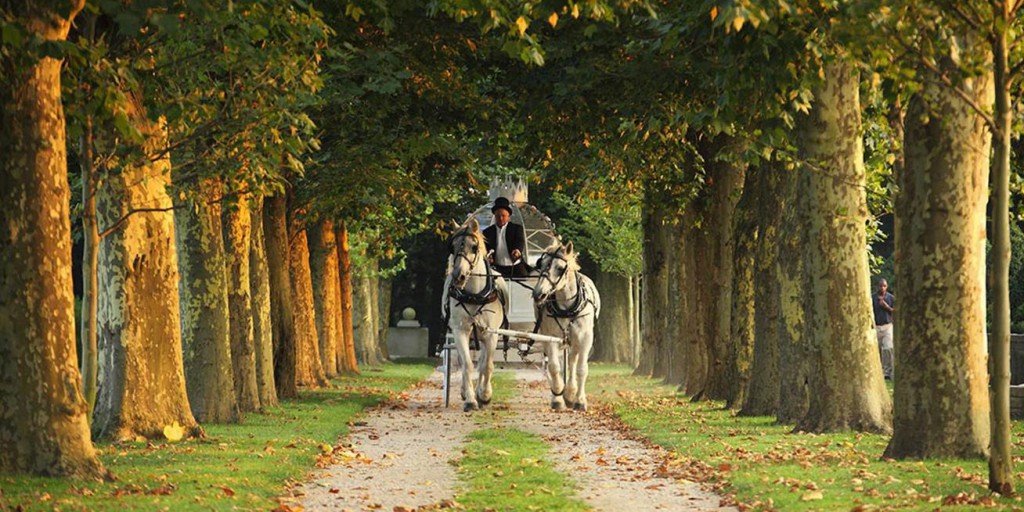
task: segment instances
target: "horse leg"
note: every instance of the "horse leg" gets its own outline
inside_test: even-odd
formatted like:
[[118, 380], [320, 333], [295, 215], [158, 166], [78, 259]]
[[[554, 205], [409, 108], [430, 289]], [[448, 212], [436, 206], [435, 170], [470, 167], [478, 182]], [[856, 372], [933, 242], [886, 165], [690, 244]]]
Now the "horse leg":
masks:
[[571, 408], [575, 408], [578, 402], [577, 395], [578, 387], [576, 371], [578, 364], [578, 343], [573, 342], [570, 346], [568, 351], [566, 364], [567, 368], [566, 373], [566, 381], [564, 395], [567, 407]]
[[461, 368], [462, 380], [461, 392], [464, 403], [464, 411], [468, 411], [478, 409], [478, 405], [476, 400], [472, 378], [473, 368], [473, 363], [471, 358], [468, 335], [464, 330], [456, 329], [454, 337], [455, 344], [462, 362]]
[[492, 395], [492, 388], [491, 379], [494, 368], [494, 356], [497, 344], [497, 335], [491, 333], [484, 335], [481, 339], [481, 349], [480, 358], [478, 363], [479, 381], [477, 388], [477, 399], [481, 407], [490, 403]]
[[560, 343], [546, 342], [545, 349], [547, 357], [547, 367], [549, 382], [552, 393], [551, 408], [554, 410], [562, 410], [565, 406], [565, 402], [563, 396], [565, 389], [561, 374], [560, 360], [561, 350]]
[[589, 371], [589, 356], [593, 343], [593, 328], [586, 332], [579, 338], [579, 346], [577, 367], [576, 369], [578, 385], [574, 409], [581, 411], [586, 411], [588, 406], [586, 394], [586, 383]]

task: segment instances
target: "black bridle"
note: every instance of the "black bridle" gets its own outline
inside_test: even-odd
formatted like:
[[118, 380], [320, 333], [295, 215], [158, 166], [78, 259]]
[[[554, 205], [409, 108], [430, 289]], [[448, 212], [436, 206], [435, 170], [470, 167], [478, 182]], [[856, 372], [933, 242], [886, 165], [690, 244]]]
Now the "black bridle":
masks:
[[[542, 270], [539, 276], [551, 284], [552, 288], [549, 298], [543, 303], [548, 316], [555, 318], [577, 318], [588, 304], [593, 303], [587, 296], [585, 288], [577, 270], [571, 268], [570, 262], [563, 256], [556, 254], [548, 253], [541, 256], [542, 261], [537, 264]], [[570, 304], [566, 308], [559, 307], [555, 295], [559, 289], [558, 285], [570, 271], [575, 274], [576, 286], [576, 293]], [[544, 265], [543, 258], [562, 260], [566, 264], [558, 275], [557, 279], [552, 279], [550, 274], [551, 264]]]
[[[448, 296], [458, 302], [465, 308], [465, 304], [484, 305], [496, 301], [498, 297], [494, 276], [490, 265], [485, 260], [484, 264], [486, 271], [484, 275], [486, 279], [484, 287], [481, 291], [475, 293], [467, 292], [463, 289], [456, 287], [454, 283], [449, 285]], [[455, 240], [462, 238], [478, 238], [476, 234], [462, 232], [453, 235], [449, 248], [456, 257], [465, 259], [471, 270], [476, 267], [482, 256], [482, 251], [477, 247], [474, 260], [465, 255], [464, 240], [456, 251]], [[469, 276], [479, 275], [470, 273]]]

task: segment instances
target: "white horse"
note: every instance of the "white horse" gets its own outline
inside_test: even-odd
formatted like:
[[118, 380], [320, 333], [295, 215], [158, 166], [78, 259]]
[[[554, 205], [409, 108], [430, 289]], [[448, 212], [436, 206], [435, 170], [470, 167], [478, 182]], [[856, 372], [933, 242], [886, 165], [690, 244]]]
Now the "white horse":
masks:
[[566, 245], [555, 245], [548, 248], [538, 261], [537, 268], [539, 276], [533, 292], [540, 333], [561, 338], [569, 344], [567, 367], [567, 382], [563, 383], [560, 365], [561, 343], [546, 343], [545, 352], [548, 360], [547, 369], [552, 395], [551, 408], [558, 410], [568, 405], [576, 410], [587, 411], [586, 381], [589, 370], [588, 360], [593, 344], [595, 322], [600, 312], [600, 297], [592, 280], [580, 272], [577, 257], [571, 242]]
[[[451, 253], [448, 264], [448, 273], [442, 306], [447, 308], [448, 324], [461, 360], [462, 380], [461, 394], [464, 401], [464, 411], [474, 410], [490, 402], [492, 395], [491, 379], [494, 366], [493, 362], [498, 336], [493, 330], [501, 327], [504, 319], [504, 306], [507, 302], [507, 287], [502, 277], [493, 271], [487, 262], [485, 242], [477, 220], [473, 218], [457, 230], [449, 240]], [[479, 380], [475, 390], [472, 380], [473, 366], [470, 351], [470, 340], [474, 337], [480, 342], [480, 352], [478, 364]]]

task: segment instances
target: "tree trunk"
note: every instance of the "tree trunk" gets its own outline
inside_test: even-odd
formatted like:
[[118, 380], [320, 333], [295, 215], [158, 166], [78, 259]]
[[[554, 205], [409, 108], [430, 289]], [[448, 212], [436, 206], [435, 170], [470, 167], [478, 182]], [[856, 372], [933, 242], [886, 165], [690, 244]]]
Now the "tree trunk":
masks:
[[779, 361], [779, 346], [781, 335], [779, 272], [779, 241], [782, 210], [781, 184], [787, 171], [771, 164], [765, 164], [757, 191], [759, 196], [756, 216], [759, 227], [754, 262], [754, 347], [752, 356], [750, 384], [740, 414], [746, 416], [763, 416], [775, 414], [778, 410], [780, 386]]
[[378, 277], [376, 291], [377, 297], [376, 301], [377, 307], [375, 314], [378, 327], [378, 347], [380, 352], [379, 356], [382, 361], [386, 361], [390, 360], [390, 356], [387, 345], [388, 334], [390, 327], [390, 314], [392, 290], [392, 283], [390, 278], [386, 279]]
[[726, 402], [727, 409], [740, 408], [745, 402], [750, 381], [754, 340], [755, 308], [754, 292], [755, 254], [760, 230], [758, 225], [757, 210], [761, 189], [764, 185], [763, 175], [771, 170], [754, 167], [748, 172], [742, 194], [735, 211], [735, 219], [733, 251], [732, 302], [730, 318], [731, 330], [729, 338], [722, 340], [730, 345], [731, 349], [726, 354], [728, 358], [723, 369], [725, 374], [720, 377], [731, 383]]
[[175, 228], [181, 283], [179, 287], [181, 310], [182, 341], [188, 398], [195, 418], [202, 423], [217, 423], [236, 422], [239, 417], [233, 377], [228, 305], [228, 285], [221, 214], [221, 184], [215, 180], [203, 180], [189, 198], [175, 198]]
[[82, 175], [81, 180], [82, 184], [83, 272], [82, 306], [81, 311], [81, 327], [79, 335], [83, 392], [89, 407], [89, 413], [91, 418], [97, 398], [98, 348], [97, 320], [98, 310], [98, 256], [100, 239], [97, 221], [96, 198], [98, 179], [94, 171], [94, 160], [93, 118], [88, 115], [80, 143], [79, 161]]
[[797, 119], [797, 143], [802, 163], [799, 207], [804, 213], [807, 294], [804, 298], [807, 341], [816, 370], [809, 375], [810, 399], [807, 413], [797, 425], [797, 429], [813, 432], [830, 432], [848, 430], [887, 432], [891, 430], [892, 407], [882, 376], [869, 296], [870, 289], [865, 226], [868, 215], [865, 190], [866, 181], [861, 140], [858, 72], [845, 61], [826, 64], [824, 81], [814, 89], [815, 103], [809, 113]]
[[[175, 227], [170, 194], [170, 160], [167, 156], [146, 165], [122, 169], [108, 177], [97, 191], [98, 219], [105, 231], [116, 226], [102, 241], [99, 248], [98, 289], [99, 296], [98, 325], [100, 354], [99, 393], [93, 417], [93, 433], [96, 438], [133, 441], [138, 437], [162, 440], [164, 427], [176, 422], [191, 434], [200, 434], [187, 396], [182, 349], [178, 260], [175, 244]], [[144, 150], [150, 155], [167, 146], [167, 134], [163, 127], [150, 122], [143, 112], [132, 112], [131, 121], [148, 138]], [[134, 211], [145, 208], [165, 211]]]
[[631, 314], [631, 340], [633, 355], [631, 360], [632, 366], [636, 369], [641, 357], [641, 348], [640, 321], [642, 316], [641, 305], [641, 276], [637, 275], [630, 277], [631, 283], [631, 294], [630, 298]]
[[344, 222], [338, 222], [336, 236], [338, 251], [341, 309], [340, 315], [341, 323], [341, 335], [338, 353], [338, 369], [342, 372], [358, 372], [354, 340], [353, 325], [353, 275], [351, 267], [350, 247], [347, 227]]
[[257, 371], [252, 303], [252, 293], [250, 277], [250, 256], [253, 221], [249, 203], [249, 196], [244, 195], [238, 198], [238, 203], [224, 209], [223, 217], [224, 244], [226, 256], [226, 270], [227, 274], [231, 357], [233, 371], [235, 395], [241, 412], [257, 411], [261, 408], [257, 378]]
[[[9, 59], [26, 57], [15, 50], [5, 51], [0, 63], [9, 72], [0, 82], [0, 181], [0, 272], [0, 400], [0, 472], [95, 478], [104, 473], [89, 436], [88, 405], [82, 394], [75, 352], [75, 324], [71, 272], [70, 190], [67, 178], [65, 121], [61, 102], [60, 61], [47, 57], [18, 68]], [[72, 19], [85, 2], [49, 2], [8, 3], [8, 14], [44, 40], [65, 40]]]
[[[990, 408], [986, 365], [985, 256], [985, 222], [991, 136], [981, 116], [953, 92], [940, 87], [927, 87], [922, 95], [909, 103], [905, 124], [904, 172], [898, 177], [899, 191], [896, 202], [895, 276], [900, 288], [894, 314], [895, 341], [894, 432], [884, 455], [895, 458], [980, 457], [988, 455], [990, 436]], [[992, 76], [987, 74], [970, 80], [967, 87], [977, 104], [991, 105], [993, 96]]]
[[1010, 70], [1008, 32], [1013, 24], [1013, 14], [1007, 9], [996, 15], [1002, 17], [1003, 23], [997, 25], [997, 37], [993, 39], [994, 58], [994, 77], [996, 86], [995, 109], [995, 153], [992, 171], [992, 269], [991, 284], [992, 302], [991, 411], [991, 452], [989, 462], [989, 489], [1005, 496], [1013, 495], [1013, 470], [1010, 407], [1010, 340], [1009, 264], [1011, 255], [1009, 228], [1009, 192], [1011, 149], [1014, 109], [1010, 94], [1013, 77]]
[[627, 361], [635, 369], [638, 359], [638, 337], [636, 336], [637, 324], [637, 312], [635, 296], [636, 286], [636, 277], [632, 275], [627, 277], [627, 314], [628, 328], [627, 339], [629, 340]]
[[[713, 272], [703, 285], [710, 296], [709, 335], [706, 339], [708, 359], [707, 380], [704, 387], [706, 399], [729, 400], [735, 380], [729, 369], [730, 363], [737, 356], [733, 353], [739, 348], [732, 336], [732, 324], [735, 236], [734, 232], [736, 207], [742, 193], [747, 167], [734, 164], [729, 157], [735, 155], [740, 149], [732, 139], [719, 135], [714, 142], [714, 149], [707, 162], [710, 181], [705, 185], [710, 201], [702, 226], [707, 230], [705, 237], [711, 259], [708, 267], [703, 267]], [[749, 354], [749, 345], [741, 349]]]
[[600, 292], [602, 303], [602, 312], [596, 323], [592, 360], [611, 363], [626, 363], [631, 361], [632, 354], [630, 315], [632, 310], [629, 306], [631, 290], [629, 278], [594, 268], [590, 272], [596, 287]]
[[279, 399], [298, 398], [296, 374], [296, 340], [290, 269], [289, 242], [287, 224], [287, 196], [283, 192], [269, 198], [264, 204], [263, 223], [269, 273], [274, 371], [274, 381]]
[[358, 277], [356, 287], [354, 291], [354, 311], [353, 309], [355, 351], [360, 364], [374, 366], [383, 363], [380, 357], [378, 320], [374, 311], [378, 307], [376, 290], [378, 286], [376, 275], [378, 265], [376, 260], [368, 260], [363, 271]]
[[294, 313], [296, 342], [296, 379], [299, 386], [314, 388], [326, 385], [326, 379], [321, 362], [319, 342], [317, 334], [312, 285], [309, 262], [309, 247], [305, 229], [293, 229], [290, 238], [290, 273], [293, 294], [292, 301]]
[[803, 230], [803, 214], [798, 206], [799, 200], [798, 190], [801, 175], [798, 169], [780, 171], [779, 206], [781, 213], [778, 235], [778, 255], [775, 265], [778, 281], [779, 324], [778, 328], [778, 367], [779, 381], [777, 421], [782, 424], [793, 424], [803, 418], [807, 411], [810, 393], [808, 386], [811, 362], [805, 334], [806, 330], [803, 305], [808, 285], [804, 278], [805, 266], [805, 255], [804, 250], [806, 234]]
[[[679, 282], [679, 287], [670, 293], [672, 322], [676, 324], [674, 336], [680, 345], [677, 358], [672, 363], [680, 373], [681, 390], [695, 399], [703, 398], [706, 384], [709, 358], [707, 338], [711, 335], [711, 324], [709, 314], [714, 297], [709, 291], [710, 274], [707, 270], [711, 264], [708, 252], [709, 244], [704, 233], [698, 228], [699, 208], [692, 202], [686, 206], [681, 219], [674, 232], [679, 233], [674, 252], [676, 256], [670, 267], [679, 269], [678, 276], [673, 282]], [[667, 340], [666, 344], [672, 344], [673, 340]]]
[[271, 314], [271, 300], [270, 279], [263, 225], [264, 198], [260, 196], [253, 196], [251, 210], [252, 228], [250, 240], [250, 272], [251, 308], [253, 323], [253, 335], [256, 366], [256, 379], [260, 406], [264, 409], [278, 404], [277, 391], [275, 387], [274, 370], [273, 324]]
[[321, 221], [310, 232], [309, 241], [311, 249], [310, 264], [314, 296], [316, 328], [320, 344], [321, 360], [326, 377], [331, 378], [338, 374], [338, 362], [337, 349], [340, 344], [340, 277], [338, 267], [338, 251], [333, 223], [329, 221]]
[[641, 376], [654, 376], [655, 364], [660, 354], [667, 324], [668, 291], [667, 240], [666, 232], [669, 228], [664, 223], [664, 214], [662, 196], [651, 189], [656, 185], [648, 184], [643, 206], [643, 285], [642, 289], [640, 357], [634, 374]]

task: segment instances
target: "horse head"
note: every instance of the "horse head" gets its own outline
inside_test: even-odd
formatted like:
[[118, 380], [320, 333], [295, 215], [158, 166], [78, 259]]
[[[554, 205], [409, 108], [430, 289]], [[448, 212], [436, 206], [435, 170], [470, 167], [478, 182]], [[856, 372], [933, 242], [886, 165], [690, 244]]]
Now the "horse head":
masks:
[[579, 265], [577, 259], [577, 254], [574, 250], [572, 241], [565, 245], [557, 244], [546, 249], [539, 259], [536, 268], [540, 273], [532, 294], [534, 301], [538, 303], [545, 302], [568, 283], [567, 275], [572, 271], [579, 271]]
[[479, 228], [479, 224], [476, 218], [472, 218], [458, 229], [451, 237], [449, 241], [449, 247], [452, 255], [451, 266], [451, 286], [457, 289], [463, 289], [476, 268], [482, 263], [485, 256], [485, 243], [484, 238]]

